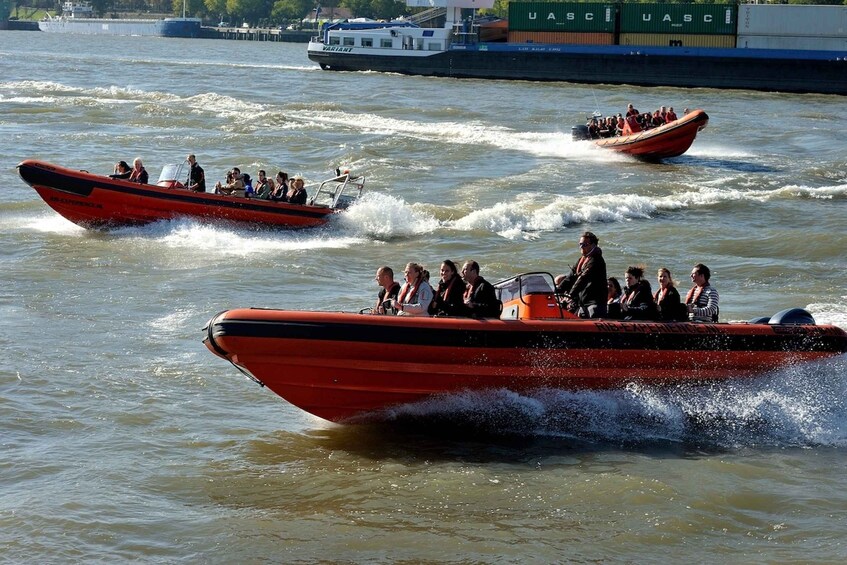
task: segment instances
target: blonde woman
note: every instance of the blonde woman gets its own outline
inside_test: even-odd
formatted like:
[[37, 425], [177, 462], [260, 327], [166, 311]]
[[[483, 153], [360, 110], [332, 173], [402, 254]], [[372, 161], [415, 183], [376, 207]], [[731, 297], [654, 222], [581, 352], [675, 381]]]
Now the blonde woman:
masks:
[[392, 306], [396, 310], [398, 315], [421, 316], [429, 316], [428, 309], [434, 297], [434, 293], [429, 283], [424, 280], [424, 270], [422, 266], [416, 263], [411, 262], [406, 265], [404, 272], [405, 283], [402, 286], [397, 298], [393, 300]]

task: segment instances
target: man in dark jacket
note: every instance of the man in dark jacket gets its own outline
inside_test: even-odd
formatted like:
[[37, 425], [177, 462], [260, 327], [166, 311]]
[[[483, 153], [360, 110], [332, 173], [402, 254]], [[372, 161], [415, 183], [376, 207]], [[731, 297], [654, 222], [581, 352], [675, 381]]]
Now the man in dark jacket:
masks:
[[479, 275], [480, 267], [476, 261], [468, 260], [464, 265], [461, 271], [462, 278], [467, 284], [464, 296], [464, 302], [468, 316], [476, 318], [499, 318], [502, 307], [501, 301], [497, 298], [494, 286]]
[[606, 265], [602, 255], [602, 250], [598, 247], [599, 239], [591, 232], [585, 231], [579, 239], [579, 245], [582, 255], [570, 275], [557, 278], [557, 282], [562, 290], [567, 290], [569, 285], [570, 299], [567, 307], [581, 318], [599, 318], [607, 316], [607, 284]]

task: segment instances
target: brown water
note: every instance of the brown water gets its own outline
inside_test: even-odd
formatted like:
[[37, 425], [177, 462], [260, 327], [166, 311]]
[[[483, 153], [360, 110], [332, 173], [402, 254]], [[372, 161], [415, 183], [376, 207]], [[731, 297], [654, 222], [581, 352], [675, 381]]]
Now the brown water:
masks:
[[[844, 141], [847, 97], [449, 80], [320, 71], [306, 59], [303, 45], [69, 36], [0, 31], [0, 181], [1, 344], [6, 360], [0, 368], [0, 554], [9, 562], [508, 562], [841, 562], [847, 555], [845, 358], [723, 387], [664, 390], [637, 388], [603, 393], [469, 394], [398, 409], [394, 420], [381, 427], [338, 427], [308, 416], [245, 379], [202, 347], [200, 327], [217, 311], [245, 306], [354, 311], [372, 302], [374, 268], [420, 260], [433, 270], [443, 258], [477, 258], [490, 281], [528, 269], [560, 272], [577, 258], [577, 235], [586, 228], [598, 232], [612, 275], [635, 263], [669, 267], [681, 279], [698, 260], [711, 266], [725, 319], [745, 319], [794, 306], [807, 307], [820, 321], [847, 326], [844, 256], [847, 179]], [[263, 233], [180, 221], [101, 234], [83, 231], [55, 215], [16, 175], [14, 164], [30, 156], [106, 174], [116, 160], [142, 156], [154, 179], [160, 166], [194, 152], [212, 179], [232, 166], [302, 173], [312, 186], [340, 165], [367, 175], [367, 199], [323, 230]], [[637, 162], [571, 142], [568, 129], [595, 109], [621, 111], [630, 100], [643, 109], [669, 104], [707, 109], [712, 121], [687, 155], [658, 166]]]

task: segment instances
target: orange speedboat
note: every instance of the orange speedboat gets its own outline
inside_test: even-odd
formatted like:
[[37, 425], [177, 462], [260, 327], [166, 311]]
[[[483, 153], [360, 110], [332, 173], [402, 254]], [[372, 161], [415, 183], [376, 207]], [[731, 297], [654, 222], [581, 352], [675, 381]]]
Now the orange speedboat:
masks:
[[206, 221], [228, 221], [273, 228], [299, 228], [317, 226], [326, 222], [335, 213], [347, 207], [361, 195], [365, 177], [354, 177], [346, 172], [322, 183], [308, 204], [303, 205], [185, 190], [182, 181], [188, 177], [188, 169], [185, 163], [165, 166], [156, 185], [141, 184], [67, 168], [36, 160], [25, 160], [17, 166], [21, 178], [35, 190], [48, 205], [65, 218], [85, 228], [102, 229], [128, 226], [186, 217]]
[[[682, 155], [689, 149], [696, 137], [698, 132], [707, 126], [709, 119], [705, 111], [699, 109], [690, 112], [681, 118], [652, 129], [643, 130], [634, 119], [627, 120], [622, 135], [592, 140], [597, 146], [628, 154], [646, 160], [658, 160]], [[575, 140], [585, 140], [590, 139], [587, 126], [576, 126], [571, 130]]]
[[228, 310], [213, 317], [204, 329], [208, 350], [234, 364], [241, 372], [303, 410], [330, 421], [346, 422], [378, 417], [381, 410], [436, 395], [471, 390], [506, 389], [518, 392], [546, 388], [577, 389], [604, 389], [623, 386], [631, 382], [666, 385], [751, 377], [788, 365], [827, 358], [847, 352], [847, 333], [832, 325], [817, 325], [804, 309], [785, 310], [766, 321], [744, 323], [637, 322], [575, 319], [561, 308], [551, 274], [527, 273], [495, 284], [504, 306], [500, 319], [479, 319], [367, 315], [363, 314], [246, 309]]

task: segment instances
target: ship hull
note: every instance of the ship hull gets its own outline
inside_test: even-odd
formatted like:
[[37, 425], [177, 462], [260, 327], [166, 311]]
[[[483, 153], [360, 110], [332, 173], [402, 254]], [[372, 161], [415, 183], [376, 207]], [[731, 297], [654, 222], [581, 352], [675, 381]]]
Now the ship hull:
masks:
[[174, 37], [195, 38], [200, 36], [201, 28], [201, 21], [196, 18], [169, 18], [158, 20], [86, 19], [52, 18], [54, 19], [39, 22], [39, 29], [44, 32], [95, 35], [147, 36], [164, 37]]
[[456, 46], [441, 52], [416, 52], [412, 55], [360, 48], [340, 49], [313, 41], [309, 47], [309, 58], [326, 70], [392, 72], [401, 74], [445, 77], [553, 81], [593, 84], [628, 84], [642, 86], [698, 87], [847, 95], [847, 53], [751, 49], [602, 46], [503, 44]]

